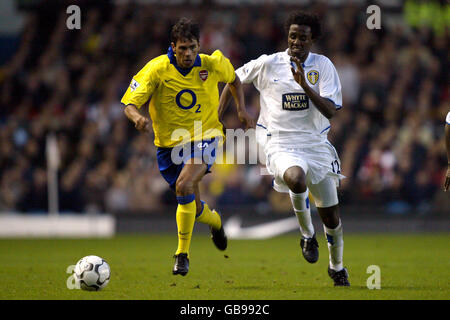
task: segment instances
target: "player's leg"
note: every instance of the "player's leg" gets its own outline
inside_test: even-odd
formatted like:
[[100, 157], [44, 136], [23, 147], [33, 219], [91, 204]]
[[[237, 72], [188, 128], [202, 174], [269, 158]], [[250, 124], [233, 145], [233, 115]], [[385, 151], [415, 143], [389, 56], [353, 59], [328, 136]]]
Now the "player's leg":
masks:
[[[225, 250], [227, 246], [227, 239], [222, 224], [221, 218], [217, 211], [211, 210], [207, 204], [201, 200], [199, 187], [196, 183], [194, 192], [195, 192], [197, 204], [197, 210], [196, 221], [209, 225], [211, 232], [213, 242], [219, 250]], [[203, 162], [207, 164], [205, 174], [209, 173], [212, 166], [215, 161], [216, 155], [216, 150], [221, 139], [213, 138], [208, 140], [203, 140], [202, 143], [194, 143], [194, 157], [196, 153], [197, 156], [201, 154]]]
[[342, 225], [339, 218], [339, 207], [336, 203], [336, 205], [328, 207], [318, 207], [317, 209], [323, 223], [324, 231], [328, 246], [329, 250], [329, 267], [335, 271], [339, 271], [343, 269], [343, 250], [344, 246], [343, 235], [343, 230]]
[[329, 251], [329, 261], [328, 274], [334, 281], [335, 286], [350, 286], [348, 279], [348, 271], [343, 265], [343, 253], [344, 247], [342, 223], [339, 217], [339, 205], [323, 208], [317, 208], [324, 225], [324, 231], [327, 239], [327, 243]]
[[220, 250], [225, 250], [227, 247], [227, 238], [225, 234], [220, 215], [215, 209], [211, 210], [206, 202], [202, 201], [200, 196], [199, 183], [195, 187], [195, 192], [196, 202], [198, 198], [200, 205], [197, 205], [197, 209], [196, 222], [207, 224], [210, 228], [212, 240], [216, 247]]
[[206, 202], [202, 201], [200, 194], [199, 185], [197, 184], [194, 189], [195, 197], [197, 205], [196, 218], [196, 222], [204, 223], [211, 227], [215, 229], [220, 229], [222, 225], [220, 216], [215, 210], [211, 210]]
[[283, 175], [283, 179], [289, 188], [289, 193], [293, 207], [299, 223], [302, 236], [300, 241], [300, 245], [304, 258], [310, 263], [316, 263], [319, 257], [318, 243], [315, 236], [315, 233], [311, 218], [309, 199], [308, 195], [309, 193], [306, 183], [306, 172], [308, 167], [306, 163], [302, 162], [302, 165], [305, 169], [300, 166], [292, 166], [285, 171]]
[[189, 251], [195, 219], [197, 211], [197, 206], [195, 196], [195, 186], [200, 181], [207, 169], [207, 165], [203, 163], [201, 164], [194, 164], [193, 161], [190, 161], [185, 164], [176, 181], [176, 187], [175, 187], [178, 205], [176, 215], [176, 219], [178, 231], [178, 247], [175, 256], [176, 262], [173, 270], [173, 274], [179, 274], [186, 275], [189, 267]]
[[312, 224], [311, 219], [309, 200], [308, 196], [309, 192], [306, 183], [306, 175], [303, 169], [299, 166], [294, 166], [289, 168], [285, 171], [283, 175], [283, 179], [289, 188], [289, 193], [294, 210], [299, 222], [302, 235], [306, 238], [311, 238], [314, 234], [314, 228]]
[[314, 198], [319, 215], [323, 223], [329, 251], [329, 262], [328, 273], [333, 280], [336, 286], [349, 286], [348, 277], [348, 273], [346, 269], [343, 265], [343, 253], [344, 245], [342, 224], [340, 218], [337, 192], [336, 187], [336, 183], [330, 178], [325, 178], [322, 181], [315, 185], [309, 185], [310, 191]]

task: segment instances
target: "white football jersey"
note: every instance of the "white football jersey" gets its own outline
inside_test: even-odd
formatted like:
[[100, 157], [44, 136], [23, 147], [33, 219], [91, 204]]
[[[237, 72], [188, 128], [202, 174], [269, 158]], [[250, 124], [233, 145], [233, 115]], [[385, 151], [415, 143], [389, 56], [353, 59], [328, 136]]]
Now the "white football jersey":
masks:
[[450, 124], [450, 111], [447, 115], [446, 120], [446, 122], [449, 126]]
[[[306, 95], [303, 89], [295, 80], [292, 74], [290, 57], [287, 50], [270, 55], [263, 55], [258, 58], [247, 63], [235, 71], [242, 83], [253, 83], [260, 94], [260, 103], [261, 109], [257, 124], [257, 137], [259, 131], [265, 130], [270, 142], [280, 145], [293, 147], [308, 146], [326, 142], [330, 124], [329, 120], [320, 112]], [[342, 105], [341, 84], [335, 67], [327, 57], [310, 52], [303, 66], [308, 83], [321, 97], [326, 98], [333, 102], [338, 110]], [[260, 132], [258, 142], [265, 145], [265, 141], [261, 141], [261, 136]]]

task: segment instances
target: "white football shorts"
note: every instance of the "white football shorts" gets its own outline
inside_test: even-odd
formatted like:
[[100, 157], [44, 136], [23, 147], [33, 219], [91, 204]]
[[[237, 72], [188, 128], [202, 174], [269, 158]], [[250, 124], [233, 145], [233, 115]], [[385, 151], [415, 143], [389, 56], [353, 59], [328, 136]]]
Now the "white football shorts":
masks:
[[299, 148], [288, 148], [277, 145], [273, 146], [266, 145], [266, 165], [267, 169], [274, 177], [274, 189], [279, 192], [289, 192], [289, 189], [283, 179], [284, 174], [287, 169], [294, 166], [298, 166], [302, 168], [306, 175], [306, 184], [314, 199], [316, 207], [323, 208], [330, 207], [338, 204], [337, 188], [339, 185], [339, 180], [345, 178], [340, 172], [340, 160], [336, 151], [328, 141], [322, 144], [309, 147]]

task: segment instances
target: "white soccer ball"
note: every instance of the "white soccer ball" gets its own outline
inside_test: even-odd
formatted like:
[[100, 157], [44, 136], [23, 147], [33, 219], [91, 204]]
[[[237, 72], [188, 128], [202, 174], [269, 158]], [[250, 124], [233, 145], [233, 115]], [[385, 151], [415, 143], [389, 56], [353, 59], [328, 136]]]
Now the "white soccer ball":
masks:
[[77, 263], [74, 269], [74, 276], [76, 285], [80, 288], [84, 290], [93, 291], [97, 291], [103, 289], [109, 283], [111, 271], [109, 266], [107, 262], [103, 259], [97, 256], [92, 255], [81, 258]]

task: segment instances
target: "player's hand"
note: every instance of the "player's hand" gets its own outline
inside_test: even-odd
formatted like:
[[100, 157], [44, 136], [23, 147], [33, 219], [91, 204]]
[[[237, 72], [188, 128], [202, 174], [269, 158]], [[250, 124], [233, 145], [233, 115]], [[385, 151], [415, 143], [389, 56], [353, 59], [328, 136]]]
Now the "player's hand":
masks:
[[143, 116], [142, 116], [135, 121], [135, 125], [136, 129], [140, 131], [141, 132], [149, 132], [150, 130], [150, 123], [149, 119]]
[[303, 87], [306, 85], [307, 85], [305, 76], [304, 75], [304, 70], [302, 66], [301, 61], [296, 57], [291, 57], [291, 61], [297, 66], [297, 70], [295, 70], [291, 65], [291, 70], [295, 80], [298, 84]]
[[238, 113], [238, 117], [242, 124], [243, 123], [245, 126], [245, 128], [246, 130], [250, 128], [255, 128], [256, 124], [255, 125], [255, 121], [246, 111], [242, 111]]
[[445, 191], [449, 190], [450, 186], [450, 165], [447, 170], [447, 171], [444, 184], [444, 191], [447, 192]]

